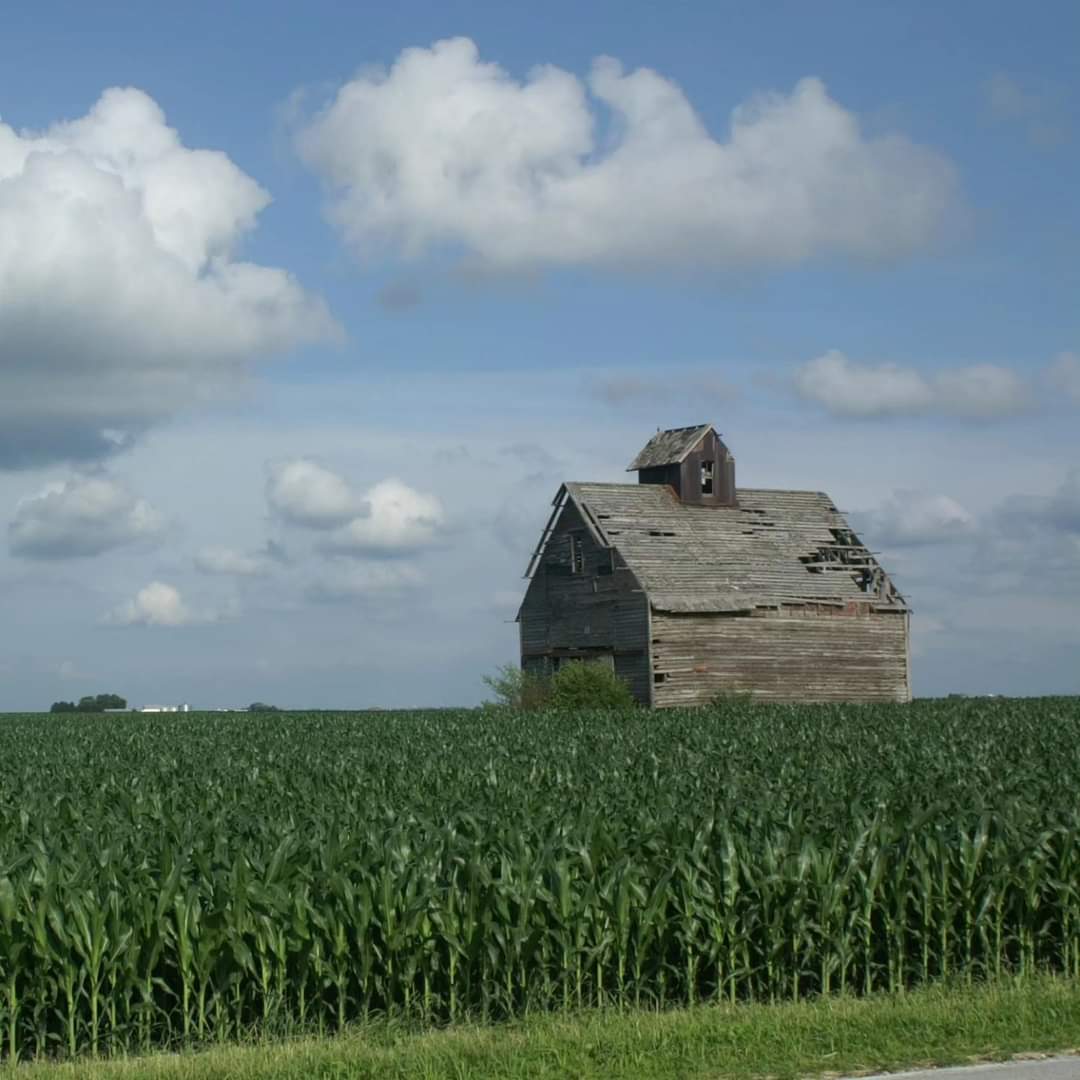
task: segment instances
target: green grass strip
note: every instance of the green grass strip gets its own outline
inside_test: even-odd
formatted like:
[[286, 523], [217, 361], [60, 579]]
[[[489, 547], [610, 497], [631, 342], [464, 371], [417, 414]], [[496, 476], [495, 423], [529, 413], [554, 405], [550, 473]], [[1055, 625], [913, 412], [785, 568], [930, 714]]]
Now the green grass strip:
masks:
[[330, 1039], [311, 1038], [220, 1047], [194, 1052], [110, 1061], [23, 1065], [0, 1073], [29, 1080], [293, 1080], [432, 1080], [445, 1077], [457, 1080], [549, 1080], [563, 1077], [578, 1080], [657, 1080], [726, 1077], [788, 1078], [842, 1074], [1001, 1059], [1024, 1053], [1070, 1051], [1080, 1046], [1080, 984], [1067, 978], [1041, 977], [974, 986], [937, 986], [900, 995], [826, 999], [777, 1005], [704, 1006], [667, 1012], [596, 1011], [570, 1015], [544, 1015], [501, 1026], [459, 1026], [444, 1031], [410, 1032], [398, 1023], [373, 1024]]

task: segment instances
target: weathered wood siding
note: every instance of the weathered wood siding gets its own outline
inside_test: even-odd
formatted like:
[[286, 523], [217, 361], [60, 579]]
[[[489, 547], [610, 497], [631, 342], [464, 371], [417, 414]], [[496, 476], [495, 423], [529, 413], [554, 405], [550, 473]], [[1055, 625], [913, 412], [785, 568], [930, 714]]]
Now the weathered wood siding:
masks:
[[628, 684], [637, 702], [643, 705], [650, 705], [650, 672], [648, 664], [648, 655], [644, 649], [635, 652], [623, 653], [616, 653], [614, 657], [615, 673]]
[[790, 702], [871, 701], [906, 701], [910, 699], [908, 668], [908, 620], [905, 612], [875, 612], [836, 608], [786, 606], [779, 609], [760, 609], [749, 615], [652, 613], [653, 703], [661, 707], [703, 704], [724, 693], [750, 693], [755, 700]]
[[[629, 683], [637, 701], [648, 704], [651, 681], [648, 659], [648, 608], [646, 598], [632, 572], [612, 550], [596, 543], [576, 507], [569, 501], [563, 508], [532, 577], [519, 615], [522, 668], [539, 672], [553, 659], [611, 655], [616, 673]], [[576, 570], [572, 564], [571, 537], [580, 542], [580, 567]]]

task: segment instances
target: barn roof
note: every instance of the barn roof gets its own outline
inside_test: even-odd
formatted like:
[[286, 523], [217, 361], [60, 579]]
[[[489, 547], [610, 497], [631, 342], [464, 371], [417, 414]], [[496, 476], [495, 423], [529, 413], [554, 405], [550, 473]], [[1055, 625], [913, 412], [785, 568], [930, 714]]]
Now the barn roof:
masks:
[[708, 431], [712, 430], [711, 423], [659, 431], [650, 439], [631, 464], [627, 467], [627, 471], [633, 471], [649, 468], [681, 463]]
[[681, 502], [666, 484], [567, 483], [563, 488], [602, 545], [615, 547], [649, 596], [653, 609], [676, 612], [735, 612], [787, 602], [814, 602], [841, 606], [851, 601], [869, 602], [879, 609], [906, 610], [906, 603], [826, 494], [819, 492], [738, 488], [736, 508], [699, 507]]

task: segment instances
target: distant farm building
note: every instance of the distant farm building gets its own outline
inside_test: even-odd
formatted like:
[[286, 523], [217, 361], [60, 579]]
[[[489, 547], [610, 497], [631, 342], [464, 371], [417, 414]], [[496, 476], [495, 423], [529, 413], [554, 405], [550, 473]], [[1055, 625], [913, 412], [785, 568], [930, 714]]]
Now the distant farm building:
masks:
[[909, 608], [903, 597], [827, 495], [822, 492], [736, 488], [734, 459], [711, 424], [657, 432], [627, 469], [638, 473], [638, 484], [564, 483], [556, 495], [553, 512], [527, 570], [530, 582], [518, 616], [523, 669], [549, 673], [571, 659], [603, 660], [627, 681], [639, 703], [662, 707], [702, 704], [731, 693], [769, 701], [910, 701]]

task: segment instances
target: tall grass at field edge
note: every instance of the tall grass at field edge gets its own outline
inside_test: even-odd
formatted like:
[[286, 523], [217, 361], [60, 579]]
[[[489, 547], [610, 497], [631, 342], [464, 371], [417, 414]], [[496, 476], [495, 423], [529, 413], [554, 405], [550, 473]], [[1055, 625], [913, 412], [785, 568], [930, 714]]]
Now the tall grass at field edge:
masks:
[[498, 1025], [461, 1024], [445, 1030], [416, 1030], [399, 1022], [373, 1021], [335, 1037], [269, 1041], [177, 1054], [70, 1064], [30, 1064], [0, 1069], [3, 1080], [254, 1080], [557, 1080], [701, 1080], [724, 1077], [788, 1080], [1005, 1059], [1018, 1054], [1068, 1052], [1080, 1046], [1080, 982], [1059, 976], [1037, 975], [978, 984], [937, 984], [914, 992], [821, 998], [775, 1005], [725, 1004], [663, 1011], [603, 1010], [542, 1015]]

